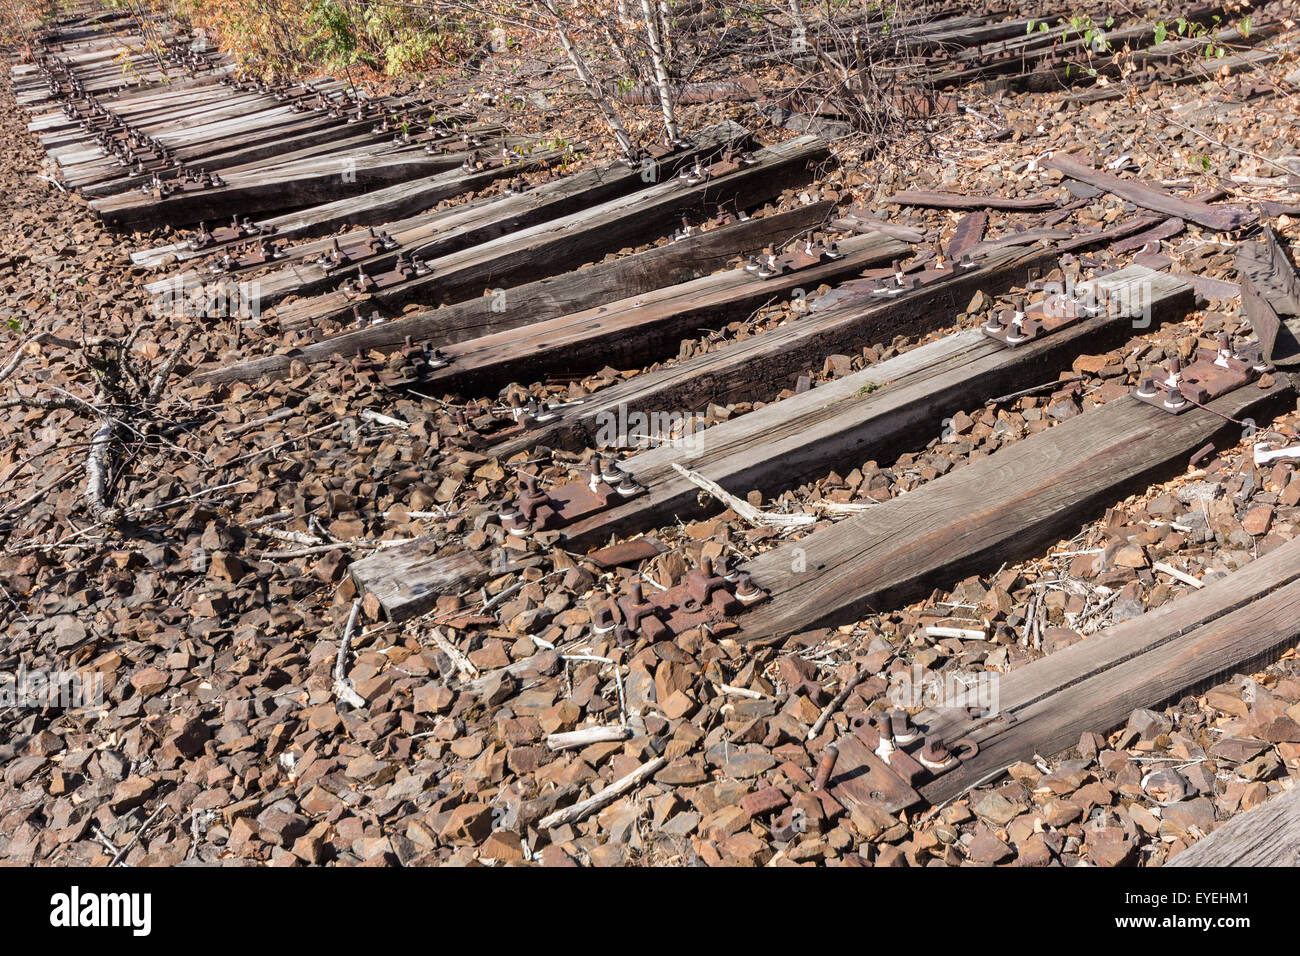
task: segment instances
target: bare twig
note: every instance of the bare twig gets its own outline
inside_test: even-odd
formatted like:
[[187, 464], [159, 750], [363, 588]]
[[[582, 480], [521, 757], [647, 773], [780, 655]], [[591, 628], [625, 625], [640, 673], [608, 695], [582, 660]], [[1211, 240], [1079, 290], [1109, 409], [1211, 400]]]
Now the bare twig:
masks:
[[771, 525], [781, 527], [799, 527], [809, 525], [816, 521], [815, 515], [806, 513], [782, 514], [761, 511], [743, 500], [729, 493], [715, 482], [674, 462], [671, 466], [687, 480], [704, 490], [730, 508], [742, 519], [752, 524]]
[[337, 654], [333, 674], [333, 690], [336, 697], [354, 707], [363, 708], [366, 702], [356, 691], [351, 681], [346, 675], [347, 658], [350, 651], [352, 638], [361, 610], [362, 598], [358, 597], [353, 602]]
[[537, 825], [542, 829], [549, 829], [563, 824], [576, 822], [611, 802], [655, 773], [667, 763], [667, 756], [659, 756], [644, 764], [612, 783], [595, 795], [570, 806], [554, 812], [541, 819]]

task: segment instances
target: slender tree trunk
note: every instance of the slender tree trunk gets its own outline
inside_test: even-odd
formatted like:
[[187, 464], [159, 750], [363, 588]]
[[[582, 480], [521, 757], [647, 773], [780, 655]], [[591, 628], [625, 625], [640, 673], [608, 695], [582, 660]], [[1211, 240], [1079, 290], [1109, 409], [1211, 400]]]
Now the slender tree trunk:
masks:
[[676, 118], [674, 106], [657, 14], [650, 0], [640, 0], [644, 18], [654, 71], [655, 83], [664, 117], [665, 126], [669, 143], [674, 144], [680, 140], [680, 132]]
[[658, 0], [657, 9], [660, 36], [666, 63], [673, 63], [675, 58], [674, 44], [669, 16], [669, 5], [667, 0]]

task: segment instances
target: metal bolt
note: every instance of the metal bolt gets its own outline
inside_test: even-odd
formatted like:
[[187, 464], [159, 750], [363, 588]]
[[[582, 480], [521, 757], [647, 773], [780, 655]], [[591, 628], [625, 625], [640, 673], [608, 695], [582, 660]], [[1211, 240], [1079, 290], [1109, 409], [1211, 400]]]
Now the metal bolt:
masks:
[[592, 629], [595, 634], [602, 635], [613, 631], [616, 625], [613, 608], [608, 602], [598, 606], [593, 613]]
[[952, 760], [952, 755], [946, 748], [942, 740], [938, 738], [927, 738], [918, 753], [918, 757], [921, 764], [932, 771], [946, 769]]
[[838, 748], [833, 744], [827, 746], [820, 759], [818, 770], [813, 786], [816, 791], [823, 791], [829, 782], [838, 758]]
[[920, 736], [911, 723], [909, 715], [903, 709], [894, 709], [889, 712], [889, 719], [892, 736], [896, 743], [903, 745], [911, 742]]

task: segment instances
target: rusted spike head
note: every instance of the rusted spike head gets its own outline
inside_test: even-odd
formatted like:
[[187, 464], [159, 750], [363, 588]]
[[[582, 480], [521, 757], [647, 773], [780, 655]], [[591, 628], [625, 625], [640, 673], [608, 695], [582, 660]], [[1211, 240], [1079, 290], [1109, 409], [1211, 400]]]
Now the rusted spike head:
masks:
[[614, 614], [612, 605], [607, 602], [599, 605], [593, 610], [593, 627], [599, 631], [607, 631], [615, 626]]
[[830, 780], [838, 758], [838, 750], [833, 744], [827, 746], [820, 759], [818, 770], [814, 783], [814, 790], [821, 791], [825, 789]]
[[941, 764], [947, 761], [951, 756], [943, 741], [939, 737], [927, 736], [920, 752], [921, 759], [930, 763]]

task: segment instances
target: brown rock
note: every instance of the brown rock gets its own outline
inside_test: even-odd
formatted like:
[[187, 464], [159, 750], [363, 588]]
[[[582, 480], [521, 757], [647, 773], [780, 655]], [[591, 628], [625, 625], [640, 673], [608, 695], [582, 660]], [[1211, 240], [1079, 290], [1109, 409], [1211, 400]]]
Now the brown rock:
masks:
[[296, 840], [308, 831], [308, 823], [306, 818], [292, 811], [292, 805], [286, 800], [267, 808], [256, 818], [261, 838], [268, 843], [276, 843], [285, 848], [293, 846]]
[[1235, 688], [1214, 688], [1206, 693], [1206, 705], [1225, 713], [1244, 718], [1248, 716], [1248, 707], [1241, 695]]
[[1123, 865], [1131, 861], [1136, 846], [1121, 827], [1086, 827], [1085, 846], [1089, 858], [1095, 865], [1112, 867]]
[[655, 782], [672, 786], [693, 786], [706, 782], [708, 778], [701, 760], [697, 757], [688, 757], [684, 756], [670, 762], [655, 774]]
[[1215, 825], [1215, 813], [1213, 803], [1205, 796], [1179, 802], [1163, 808], [1161, 816], [1161, 832], [1177, 836], [1197, 835], [1189, 833], [1194, 827], [1202, 837], [1212, 831]]
[[986, 865], [996, 865], [1007, 861], [1016, 855], [1014, 850], [1000, 839], [986, 827], [978, 827], [975, 836], [967, 848], [968, 855], [972, 861]]
[[1267, 533], [1273, 518], [1273, 508], [1269, 505], [1257, 505], [1248, 510], [1242, 519], [1242, 526], [1247, 533], [1253, 536], [1260, 536]]
[[484, 841], [491, 831], [492, 823], [492, 808], [486, 803], [464, 803], [454, 808], [438, 835], [442, 842], [461, 845], [476, 844]]
[[449, 710], [455, 699], [455, 693], [443, 685], [428, 684], [416, 688], [413, 694], [413, 707], [415, 713], [444, 713]]
[[971, 809], [981, 818], [996, 826], [1004, 826], [1020, 813], [1021, 808], [995, 791], [986, 794], [971, 805]]
[[510, 830], [499, 829], [492, 832], [483, 842], [479, 852], [483, 857], [504, 862], [523, 862], [524, 856], [522, 843], [518, 835]]
[[236, 556], [226, 552], [218, 551], [209, 556], [208, 576], [213, 579], [236, 584], [248, 570], [243, 562]]
[[700, 825], [700, 832], [707, 840], [720, 841], [744, 828], [748, 824], [749, 816], [739, 805], [731, 805], [722, 807], [705, 818]]
[[1017, 844], [1017, 852], [1016, 865], [1026, 867], [1048, 866], [1052, 861], [1055, 855], [1041, 834], [1035, 833], [1026, 838], [1023, 842]]
[[121, 782], [114, 790], [109, 803], [110, 809], [116, 814], [122, 814], [144, 803], [154, 792], [156, 785], [155, 781], [146, 777], [132, 776]]
[[785, 806], [789, 801], [785, 794], [777, 788], [771, 786], [750, 793], [741, 799], [740, 805], [751, 818], [760, 818], [778, 810]]
[[169, 685], [170, 679], [168, 675], [157, 668], [150, 667], [137, 671], [131, 678], [131, 683], [142, 696], [149, 697], [158, 694]]

